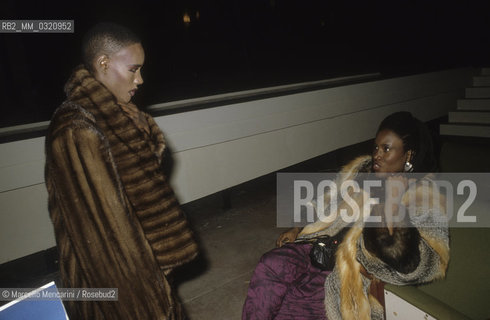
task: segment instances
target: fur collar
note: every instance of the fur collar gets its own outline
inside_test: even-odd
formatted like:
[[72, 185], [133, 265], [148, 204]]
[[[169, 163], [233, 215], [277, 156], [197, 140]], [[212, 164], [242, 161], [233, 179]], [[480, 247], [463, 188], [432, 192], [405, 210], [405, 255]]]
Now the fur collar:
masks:
[[[358, 157], [343, 167], [337, 176], [336, 183], [339, 187], [344, 181], [353, 180], [357, 177], [359, 173], [364, 173], [371, 172], [372, 157], [368, 155]], [[312, 238], [324, 235], [328, 235], [332, 236], [348, 225], [340, 219], [336, 219], [333, 223], [326, 223], [320, 220], [305, 226], [299, 235], [299, 238], [304, 239]], [[326, 205], [330, 202], [330, 193], [327, 192], [324, 196], [324, 201]], [[340, 197], [338, 197], [337, 202], [340, 206], [337, 208], [340, 209], [346, 206], [345, 202], [340, 202]], [[317, 209], [316, 201], [312, 205]], [[358, 199], [362, 198], [363, 194], [359, 194]], [[326, 216], [329, 212], [325, 212]]]
[[[420, 254], [420, 262], [416, 269], [408, 274], [400, 273], [390, 267], [382, 261], [368, 252], [364, 246], [362, 235], [364, 225], [361, 218], [347, 233], [336, 254], [336, 265], [333, 271], [327, 278], [325, 284], [325, 303], [327, 318], [332, 320], [349, 319], [383, 319], [383, 313], [379, 303], [374, 297], [368, 294], [370, 280], [360, 273], [363, 267], [372, 276], [385, 282], [399, 285], [424, 283], [444, 277], [449, 259], [448, 229], [443, 198], [440, 204], [434, 204], [429, 208], [423, 207], [421, 203], [424, 194], [429, 194], [430, 198], [434, 197], [430, 177], [426, 176], [423, 181], [428, 183], [417, 183], [416, 187], [406, 192], [401, 201], [406, 204], [409, 199], [415, 199], [418, 214], [411, 218], [411, 222], [419, 231], [421, 238], [419, 246]], [[354, 160], [343, 168], [338, 177], [338, 183], [351, 179], [355, 179], [360, 172], [370, 172], [371, 156], [363, 156]], [[302, 233], [303, 237], [317, 236], [323, 234], [333, 235], [346, 226], [342, 219], [336, 219], [335, 223], [328, 224], [316, 222], [305, 227]], [[356, 201], [362, 211], [362, 191]]]
[[146, 118], [149, 124], [150, 130], [149, 134], [145, 131], [140, 129], [128, 115], [123, 111], [110, 91], [91, 75], [83, 66], [78, 66], [64, 87], [69, 100], [84, 107], [95, 119], [95, 125], [100, 131], [107, 138], [113, 160], [126, 195], [141, 223], [145, 235], [149, 242], [160, 265], [164, 269], [171, 269], [193, 259], [197, 254], [197, 245], [194, 240], [186, 218], [163, 172], [161, 165], [165, 144], [163, 134], [154, 121], [152, 117], [140, 111]]

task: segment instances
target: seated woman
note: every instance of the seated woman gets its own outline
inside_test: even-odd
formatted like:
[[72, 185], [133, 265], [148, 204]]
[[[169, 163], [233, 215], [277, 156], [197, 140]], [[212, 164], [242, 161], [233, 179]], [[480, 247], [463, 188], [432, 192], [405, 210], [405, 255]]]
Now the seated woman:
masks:
[[[393, 195], [383, 203], [373, 206], [370, 216], [380, 215], [385, 218], [383, 225], [369, 226], [359, 219], [352, 225], [339, 217], [330, 223], [318, 221], [301, 228], [294, 228], [283, 233], [277, 240], [277, 248], [265, 254], [261, 259], [252, 277], [243, 310], [242, 319], [383, 319], [383, 309], [377, 300], [368, 293], [372, 280], [381, 281], [398, 285], [423, 283], [444, 277], [449, 258], [448, 232], [444, 206], [438, 202], [428, 207], [422, 200], [424, 196], [436, 190], [426, 186], [432, 183], [429, 174], [415, 181], [404, 176], [403, 172], [433, 172], [436, 168], [430, 135], [424, 124], [407, 112], [397, 112], [384, 119], [378, 128], [372, 155], [357, 158], [342, 169], [337, 180], [337, 186], [348, 179], [357, 179], [360, 172], [372, 173], [387, 183], [397, 181], [408, 187], [408, 191]], [[313, 239], [323, 235], [335, 236], [342, 230], [347, 231], [337, 250], [333, 271], [324, 271], [312, 265], [310, 255], [312, 244], [297, 240]], [[409, 205], [409, 201], [415, 201], [415, 213], [400, 221], [394, 223], [390, 212]], [[364, 194], [363, 189], [350, 195], [362, 209]], [[349, 210], [349, 206], [341, 200], [337, 207], [337, 211], [343, 208]], [[326, 194], [325, 203], [329, 201]]]

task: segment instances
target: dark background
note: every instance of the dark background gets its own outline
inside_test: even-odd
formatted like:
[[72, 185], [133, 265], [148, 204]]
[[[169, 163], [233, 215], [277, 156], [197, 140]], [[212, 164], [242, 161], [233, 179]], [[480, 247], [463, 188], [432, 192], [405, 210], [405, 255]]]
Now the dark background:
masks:
[[[140, 108], [151, 104], [220, 93], [370, 72], [380, 72], [383, 77], [389, 77], [459, 67], [490, 65], [490, 11], [486, 1], [401, 1], [255, 0], [159, 1], [155, 0], [121, 1], [21, 1], [7, 0], [0, 4], [0, 19], [75, 19], [75, 34], [0, 34], [0, 104], [2, 111], [0, 127], [48, 120], [54, 110], [64, 99], [63, 86], [73, 67], [80, 63], [80, 38], [89, 27], [100, 21], [112, 21], [126, 25], [142, 37], [146, 53], [145, 65], [142, 71], [145, 83], [135, 99]], [[187, 13], [192, 21], [187, 24], [183, 22], [183, 16]]]

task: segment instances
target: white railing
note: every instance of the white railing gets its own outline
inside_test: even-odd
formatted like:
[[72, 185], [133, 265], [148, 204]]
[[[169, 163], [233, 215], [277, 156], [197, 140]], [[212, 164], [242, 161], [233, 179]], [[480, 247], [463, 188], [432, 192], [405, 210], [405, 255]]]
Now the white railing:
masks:
[[[456, 99], [462, 95], [474, 71], [468, 68], [443, 71], [292, 93], [282, 91], [281, 95], [220, 105], [214, 107], [154, 117], [165, 133], [173, 155], [175, 164], [171, 182], [181, 202], [185, 203], [334, 150], [372, 138], [381, 118], [390, 113], [401, 110], [408, 110], [424, 121], [447, 115], [448, 111], [456, 109]], [[0, 264], [53, 246], [55, 242], [52, 228], [47, 209], [47, 196], [43, 180], [44, 164], [44, 138], [35, 138], [0, 144], [0, 241], [3, 245], [0, 256]], [[198, 103], [195, 99], [152, 106], [153, 111], [182, 107]], [[304, 83], [289, 88], [283, 87], [278, 90], [297, 90]], [[200, 98], [208, 101], [224, 97]], [[237, 93], [243, 96], [258, 92]]]

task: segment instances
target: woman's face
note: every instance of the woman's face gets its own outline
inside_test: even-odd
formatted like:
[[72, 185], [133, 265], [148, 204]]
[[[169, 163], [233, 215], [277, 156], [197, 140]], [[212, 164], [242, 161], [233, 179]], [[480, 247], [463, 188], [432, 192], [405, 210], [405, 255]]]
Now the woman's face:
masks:
[[401, 138], [397, 134], [390, 130], [382, 130], [377, 135], [375, 139], [373, 153], [372, 155], [373, 159], [372, 170], [378, 174], [400, 172], [404, 171], [404, 165], [411, 154], [410, 150], [406, 152], [404, 151], [403, 142]]
[[111, 55], [100, 57], [97, 61], [96, 70], [96, 79], [100, 81], [116, 98], [119, 103], [128, 103], [132, 98], [143, 81], [141, 74], [141, 69], [144, 63], [144, 51], [140, 43], [136, 43], [130, 45]]

